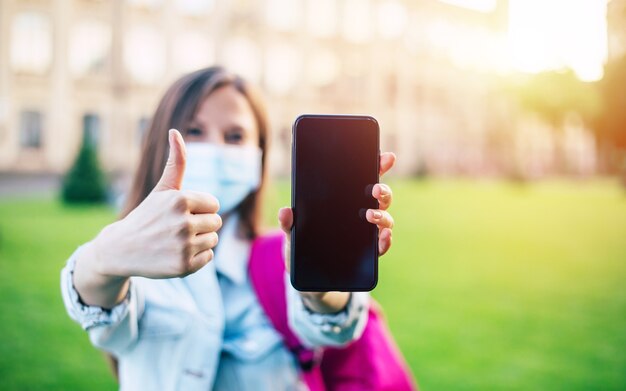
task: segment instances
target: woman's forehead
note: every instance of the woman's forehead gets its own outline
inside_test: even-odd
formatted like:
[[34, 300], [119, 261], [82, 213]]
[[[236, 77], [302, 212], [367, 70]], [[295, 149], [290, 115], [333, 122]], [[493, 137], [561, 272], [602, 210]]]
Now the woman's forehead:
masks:
[[200, 104], [194, 118], [194, 122], [199, 122], [199, 124], [207, 126], [218, 126], [228, 124], [235, 122], [239, 125], [249, 129], [256, 129], [257, 127], [255, 115], [250, 104], [245, 96], [232, 85], [228, 85], [219, 88], [208, 95]]

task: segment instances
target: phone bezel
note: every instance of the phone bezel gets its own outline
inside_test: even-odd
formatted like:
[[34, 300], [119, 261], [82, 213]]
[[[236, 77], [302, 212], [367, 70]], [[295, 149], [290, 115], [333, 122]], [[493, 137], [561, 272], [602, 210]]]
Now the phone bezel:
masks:
[[377, 134], [376, 141], [377, 158], [375, 175], [377, 184], [380, 180], [379, 174], [380, 170], [380, 127], [378, 122], [374, 117], [367, 115], [341, 114], [337, 115], [327, 114], [302, 114], [297, 117], [292, 127], [291, 186], [291, 206], [294, 218], [291, 230], [290, 267], [290, 281], [292, 285], [296, 290], [301, 291], [317, 292], [336, 291], [356, 292], [361, 291], [371, 291], [378, 285], [378, 260], [379, 256], [378, 243], [379, 231], [377, 229], [374, 259], [374, 273], [371, 285], [360, 287], [351, 287], [349, 290], [339, 286], [300, 286], [296, 283], [295, 274], [296, 269], [295, 264], [295, 252], [297, 235], [295, 234], [296, 224], [296, 207], [295, 203], [296, 197], [296, 161], [297, 139], [297, 131], [299, 123], [303, 120], [312, 119], [320, 119], [372, 121], [375, 125]]

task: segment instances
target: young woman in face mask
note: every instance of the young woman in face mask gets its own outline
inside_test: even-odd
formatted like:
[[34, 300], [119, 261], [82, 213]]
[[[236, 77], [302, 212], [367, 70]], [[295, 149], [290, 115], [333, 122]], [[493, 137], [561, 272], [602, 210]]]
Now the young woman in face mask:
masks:
[[[249, 280], [247, 268], [252, 240], [259, 235], [261, 196], [265, 183], [268, 140], [268, 127], [261, 101], [247, 83], [221, 68], [215, 67], [197, 71], [181, 78], [168, 89], [158, 106], [144, 142], [140, 163], [120, 219], [102, 230], [94, 239], [78, 247], [61, 272], [62, 295], [68, 314], [88, 332], [91, 342], [117, 359], [120, 388], [126, 390], [293, 390], [306, 388], [300, 379], [296, 361], [263, 311]], [[302, 293], [285, 284], [290, 329], [309, 347], [345, 345], [359, 337], [367, 321], [369, 294], [340, 292]], [[372, 195], [379, 200], [380, 210], [368, 210], [367, 219], [380, 228], [379, 249], [383, 255], [391, 245], [392, 218], [387, 211], [392, 198], [389, 186], [376, 184]], [[277, 212], [281, 227], [286, 233], [288, 247], [292, 216], [289, 207]], [[393, 167], [395, 155], [384, 152], [381, 156], [381, 175]]]

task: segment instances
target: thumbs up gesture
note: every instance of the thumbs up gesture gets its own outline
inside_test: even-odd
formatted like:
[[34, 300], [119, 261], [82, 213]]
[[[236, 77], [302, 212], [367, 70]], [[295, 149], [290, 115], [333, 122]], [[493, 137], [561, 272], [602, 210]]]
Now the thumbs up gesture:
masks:
[[161, 178], [153, 190], [142, 203], [123, 219], [106, 227], [95, 240], [100, 267], [106, 274], [120, 277], [141, 276], [151, 278], [160, 278], [181, 277], [195, 272], [208, 263], [213, 257], [213, 249], [218, 241], [217, 231], [223, 222], [218, 214], [219, 204], [215, 197], [206, 193], [181, 190], [186, 160], [185, 145], [181, 134], [172, 128], [169, 132], [169, 156]]

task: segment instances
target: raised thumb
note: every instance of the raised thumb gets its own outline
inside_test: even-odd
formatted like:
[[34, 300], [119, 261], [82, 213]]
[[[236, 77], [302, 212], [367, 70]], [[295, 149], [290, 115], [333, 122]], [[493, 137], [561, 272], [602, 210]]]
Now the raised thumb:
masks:
[[170, 129], [168, 134], [169, 148], [169, 155], [162, 175], [154, 190], [154, 191], [175, 190], [180, 190], [186, 165], [186, 153], [184, 141], [181, 134], [175, 129]]

